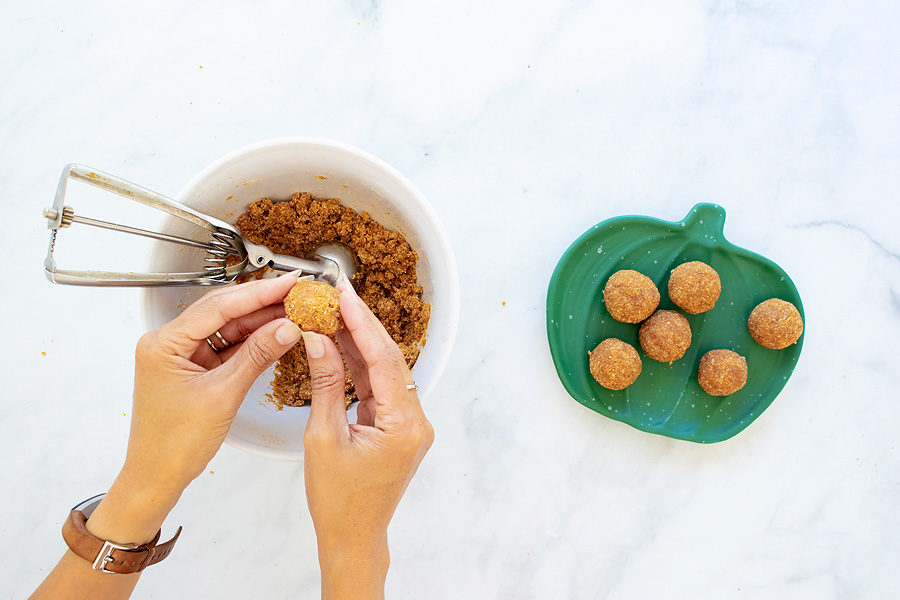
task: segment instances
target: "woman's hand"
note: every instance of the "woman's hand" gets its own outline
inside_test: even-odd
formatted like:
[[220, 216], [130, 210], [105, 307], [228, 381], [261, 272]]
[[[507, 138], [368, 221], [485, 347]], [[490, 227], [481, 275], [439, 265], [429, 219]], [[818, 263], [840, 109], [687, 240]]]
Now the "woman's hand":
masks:
[[[168, 324], [143, 336], [137, 346], [132, 424], [124, 468], [85, 526], [96, 536], [112, 542], [142, 544], [151, 541], [187, 485], [202, 472], [222, 444], [242, 400], [257, 377], [300, 339], [300, 329], [284, 317], [282, 299], [298, 279], [292, 273], [280, 277], [217, 290], [204, 296]], [[32, 596], [33, 599], [103, 598], [128, 599], [140, 575], [106, 575], [92, 569], [90, 563], [69, 550]], [[217, 331], [234, 345], [216, 354], [205, 340]]]
[[[297, 280], [294, 274], [212, 291], [193, 304], [174, 320], [142, 337], [137, 346], [132, 423], [125, 464], [112, 489], [87, 524], [95, 535], [118, 541], [139, 543], [150, 540], [187, 485], [202, 472], [221, 446], [243, 399], [257, 377], [300, 339], [300, 329], [284, 317], [282, 299]], [[234, 345], [218, 353], [214, 352], [205, 340], [217, 332]], [[113, 511], [113, 505], [127, 509]]]
[[344, 366], [338, 349], [329, 337], [307, 332], [303, 333], [310, 370], [312, 389], [311, 413], [305, 434], [305, 479], [308, 503], [317, 534], [324, 598], [368, 598], [382, 596], [388, 564], [387, 529], [390, 520], [408, 484], [433, 441], [433, 428], [424, 415], [415, 390], [406, 389], [413, 381], [400, 350], [374, 315], [346, 282], [341, 282], [340, 308], [345, 327], [338, 335], [338, 340], [351, 373], [359, 399], [357, 424], [348, 424], [344, 395]]

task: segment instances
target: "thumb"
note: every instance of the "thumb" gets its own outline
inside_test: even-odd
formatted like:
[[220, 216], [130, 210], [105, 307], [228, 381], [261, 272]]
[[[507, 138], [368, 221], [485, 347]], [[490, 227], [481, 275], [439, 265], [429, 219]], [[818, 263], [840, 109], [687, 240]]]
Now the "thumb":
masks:
[[248, 390], [256, 379], [299, 340], [301, 336], [301, 331], [294, 323], [287, 319], [283, 318], [272, 321], [259, 328], [243, 342], [237, 352], [222, 366], [229, 371], [228, 375], [232, 381]]
[[309, 366], [311, 387], [311, 405], [307, 431], [328, 435], [335, 434], [348, 429], [345, 398], [345, 372], [343, 360], [333, 341], [326, 336], [311, 332], [302, 332]]

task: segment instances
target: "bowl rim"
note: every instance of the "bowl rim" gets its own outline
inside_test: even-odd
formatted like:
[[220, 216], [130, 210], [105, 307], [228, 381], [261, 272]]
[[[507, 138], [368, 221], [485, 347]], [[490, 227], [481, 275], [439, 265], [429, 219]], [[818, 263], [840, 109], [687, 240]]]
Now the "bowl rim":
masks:
[[[212, 173], [231, 162], [248, 154], [281, 146], [319, 146], [347, 153], [370, 163], [397, 181], [415, 198], [437, 234], [437, 242], [447, 260], [449, 289], [447, 294], [449, 327], [445, 344], [448, 349], [437, 365], [434, 378], [420, 396], [424, 400], [433, 391], [444, 372], [451, 356], [458, 330], [460, 307], [459, 275], [456, 259], [446, 231], [434, 208], [417, 186], [393, 166], [373, 154], [346, 143], [324, 138], [298, 136], [272, 138], [244, 145], [214, 160], [188, 180], [178, 191], [175, 197], [181, 199], [185, 192], [195, 187]], [[232, 439], [227, 434], [225, 442], [235, 448], [260, 456], [301, 463], [305, 454], [298, 455], [288, 451], [266, 448]], [[145, 331], [149, 330], [150, 320], [149, 294], [144, 289], [140, 296], [140, 310], [142, 325]], [[152, 260], [152, 255], [147, 258], [148, 265]]]

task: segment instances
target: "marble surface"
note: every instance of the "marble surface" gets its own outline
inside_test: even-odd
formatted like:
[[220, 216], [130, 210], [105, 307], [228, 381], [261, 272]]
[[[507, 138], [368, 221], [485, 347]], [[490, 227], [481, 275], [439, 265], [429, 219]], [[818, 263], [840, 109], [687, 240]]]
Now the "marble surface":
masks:
[[[0, 25], [0, 127], [4, 222], [0, 248], [6, 260], [0, 307], [5, 317], [0, 412], [0, 474], [5, 518], [0, 523], [0, 598], [25, 598], [61, 553], [60, 523], [73, 503], [107, 487], [121, 462], [129, 424], [133, 345], [141, 331], [137, 291], [53, 287], [41, 275], [47, 235], [40, 216], [65, 162], [80, 161], [172, 194], [214, 158], [251, 141], [289, 135], [322, 136], [358, 145], [395, 165], [424, 190], [449, 231], [461, 269], [462, 315], [455, 355], [426, 409], [438, 437], [396, 514], [390, 531], [393, 560], [387, 590], [393, 598], [887, 598], [900, 596], [900, 464], [896, 432], [900, 278], [897, 191], [900, 187], [900, 48], [898, 3], [728, 1], [618, 2], [419, 2], [350, 0], [343, 2], [258, 2], [243, 8], [220, 2], [87, 3], [22, 2], [6, 6]], [[791, 274], [805, 301], [808, 329], [801, 362], [781, 395], [759, 420], [731, 441], [704, 447], [646, 434], [588, 411], [567, 396], [552, 368], [543, 323], [546, 285], [558, 257], [575, 237], [600, 220], [626, 212], [678, 219], [698, 200], [725, 205], [729, 240], [774, 259]], [[225, 447], [185, 495], [168, 523], [186, 527], [174, 559], [148, 571], [135, 595], [142, 598], [314, 598], [318, 581], [313, 531], [305, 504], [301, 465], [268, 461]], [[143, 265], [146, 245], [113, 256]]]

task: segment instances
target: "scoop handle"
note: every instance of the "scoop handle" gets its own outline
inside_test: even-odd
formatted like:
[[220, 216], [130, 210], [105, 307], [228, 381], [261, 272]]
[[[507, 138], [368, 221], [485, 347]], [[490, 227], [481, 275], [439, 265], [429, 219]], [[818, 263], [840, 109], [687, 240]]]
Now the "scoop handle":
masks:
[[244, 245], [248, 253], [249, 264], [252, 268], [257, 269], [267, 266], [272, 269], [284, 271], [301, 271], [302, 275], [312, 275], [318, 280], [334, 285], [340, 277], [341, 273], [339, 266], [335, 261], [324, 257], [320, 260], [311, 260], [274, 253], [265, 246], [245, 241]]

